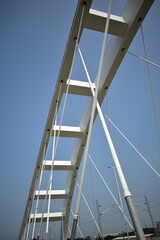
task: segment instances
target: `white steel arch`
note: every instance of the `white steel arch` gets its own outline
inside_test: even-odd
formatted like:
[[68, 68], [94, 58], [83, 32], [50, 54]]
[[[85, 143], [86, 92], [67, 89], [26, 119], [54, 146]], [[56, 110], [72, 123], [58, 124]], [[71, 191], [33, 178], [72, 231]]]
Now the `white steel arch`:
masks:
[[[107, 14], [96, 10], [90, 9], [93, 0], [79, 0], [75, 14], [64, 56], [58, 78], [55, 90], [47, 120], [42, 140], [36, 165], [25, 210], [22, 224], [19, 236], [19, 239], [25, 239], [25, 230], [28, 222], [35, 218], [30, 213], [33, 201], [36, 199], [38, 194], [35, 188], [37, 182], [40, 176], [41, 170], [47, 170], [51, 169], [52, 161], [44, 161], [50, 139], [54, 131], [59, 129], [58, 125], [54, 126], [53, 125], [60, 86], [62, 87], [59, 98], [58, 105], [59, 106], [63, 95], [66, 91], [69, 83], [69, 94], [74, 94], [88, 96], [92, 96], [91, 91], [88, 83], [74, 80], [68, 80], [72, 64], [76, 41], [83, 7], [84, 7], [84, 13], [82, 21], [82, 27], [80, 33], [80, 38], [85, 28], [103, 32]], [[121, 17], [117, 16], [111, 15], [110, 20], [109, 33], [113, 35], [112, 39], [106, 52], [104, 58], [101, 77], [98, 94], [98, 101], [101, 105], [107, 90], [109, 87], [119, 66], [120, 65], [127, 50], [141, 23], [145, 17], [153, 2], [153, 0], [129, 0]], [[60, 136], [76, 138], [75, 143], [70, 161], [54, 161], [53, 171], [59, 170], [61, 171], [66, 170], [68, 171], [67, 184], [66, 189], [57, 191], [51, 190], [50, 194], [52, 199], [64, 199], [64, 205], [61, 207], [66, 210], [63, 212], [50, 213], [49, 218], [50, 221], [58, 221], [63, 219], [63, 225], [64, 239], [67, 239], [68, 225], [71, 208], [72, 198], [75, 186], [75, 182], [86, 142], [89, 122], [90, 118], [90, 111], [93, 99], [89, 98], [87, 103], [79, 126], [72, 127], [70, 126], [61, 126], [60, 132]], [[47, 191], [45, 190], [39, 192], [39, 199], [44, 199]], [[38, 213], [36, 216], [36, 222], [40, 221], [42, 214]], [[42, 221], [46, 221], [47, 217], [46, 212]], [[96, 78], [92, 88], [96, 89]]]

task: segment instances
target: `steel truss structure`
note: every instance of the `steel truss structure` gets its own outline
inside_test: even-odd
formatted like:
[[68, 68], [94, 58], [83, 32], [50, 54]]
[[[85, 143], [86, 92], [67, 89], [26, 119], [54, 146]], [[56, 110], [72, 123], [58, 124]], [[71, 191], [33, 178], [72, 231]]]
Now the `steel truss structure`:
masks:
[[[19, 239], [26, 239], [26, 230], [28, 222], [30, 222], [35, 218], [38, 223], [42, 217], [42, 213], [31, 214], [31, 210], [33, 202], [38, 196], [39, 200], [44, 199], [46, 194], [51, 196], [51, 199], [64, 199], [64, 203], [62, 207], [66, 210], [62, 212], [49, 213], [49, 221], [63, 221], [63, 227], [62, 225], [65, 240], [67, 239], [68, 227], [72, 201], [75, 185], [75, 180], [79, 169], [87, 138], [88, 129], [90, 118], [92, 103], [92, 98], [89, 97], [79, 126], [62, 126], [54, 125], [55, 114], [57, 106], [59, 107], [63, 96], [66, 92], [68, 88], [68, 94], [73, 94], [87, 96], [92, 96], [91, 88], [88, 82], [77, 81], [68, 79], [72, 65], [74, 54], [76, 47], [76, 40], [79, 42], [85, 28], [97, 31], [104, 32], [107, 15], [106, 13], [91, 9], [92, 0], [79, 0], [71, 29], [64, 56], [60, 70], [55, 90], [45, 128], [37, 160], [31, 185], [20, 232]], [[110, 15], [109, 34], [113, 35], [108, 48], [104, 56], [100, 82], [98, 92], [98, 97], [97, 99], [100, 105], [102, 104], [106, 91], [110, 86], [115, 74], [121, 63], [125, 55], [126, 51], [130, 45], [140, 25], [150, 8], [154, 0], [128, 0], [122, 16], [118, 16]], [[68, 171], [66, 190], [45, 190], [37, 191], [35, 187], [41, 174], [41, 170], [46, 171], [52, 169], [52, 161], [44, 161], [46, 155], [50, 140], [53, 135], [55, 130], [60, 131], [59, 137], [76, 138], [75, 143], [70, 161], [54, 161], [53, 171]], [[79, 38], [77, 39], [78, 31], [81, 19], [81, 15], [84, 4], [85, 4], [84, 12], [79, 35]], [[43, 213], [43, 221], [47, 221], [47, 213]], [[96, 78], [95, 81], [92, 85], [95, 90], [96, 88]], [[96, 119], [97, 112], [95, 112], [95, 117]], [[61, 93], [58, 92], [61, 87]]]

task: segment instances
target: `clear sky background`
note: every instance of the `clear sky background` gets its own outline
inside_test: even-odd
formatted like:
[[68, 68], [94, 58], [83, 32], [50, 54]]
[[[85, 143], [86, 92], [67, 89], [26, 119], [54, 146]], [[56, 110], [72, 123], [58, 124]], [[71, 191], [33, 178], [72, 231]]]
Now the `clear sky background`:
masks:
[[[0, 210], [1, 214], [0, 223], [0, 239], [7, 240], [11, 239], [16, 240], [18, 236], [30, 185], [49, 109], [61, 63], [77, 3], [76, 0], [63, 1], [47, 0], [30, 0], [26, 1], [14, 0], [1, 0], [0, 5], [0, 81], [1, 131], [0, 146], [1, 160], [0, 177], [1, 189]], [[146, 63], [127, 54], [116, 75], [108, 92], [108, 100], [110, 108], [110, 116], [113, 121], [155, 168], [160, 173], [160, 140], [157, 129], [147, 71]], [[143, 227], [152, 225], [146, 209], [144, 195], [147, 195], [155, 223], [160, 220], [160, 180], [112, 127], [112, 137], [126, 177], [138, 209], [142, 222]], [[86, 180], [83, 190], [95, 213], [95, 199], [100, 202], [102, 210], [109, 209], [102, 217], [104, 233], [122, 232], [119, 214], [113, 207], [114, 202], [98, 177], [92, 166], [88, 164]], [[99, 119], [97, 118], [93, 132], [90, 151], [91, 155], [117, 197], [116, 185], [113, 170], [106, 167], [113, 164]], [[160, 16], [160, 0], [155, 1], [143, 24], [144, 32], [149, 59], [154, 62], [160, 64], [160, 34], [159, 30]], [[98, 68], [102, 39], [103, 35], [99, 33], [85, 31], [80, 46], [85, 58], [93, 82]], [[68, 110], [65, 115], [64, 124], [75, 125], [79, 124], [79, 119], [85, 99], [73, 101], [72, 96], [70, 96], [67, 103]], [[150, 66], [159, 117], [160, 119], [160, 69]], [[87, 212], [82, 201], [82, 210], [80, 221], [84, 235], [96, 233], [91, 217], [87, 214], [82, 214]], [[129, 50], [144, 57], [144, 51], [140, 30], [136, 36]], [[72, 78], [87, 81], [78, 56], [77, 56]], [[113, 0], [112, 14], [121, 15], [125, 0]], [[106, 11], [108, 7], [108, 1], [102, 0], [93, 3], [93, 8]], [[71, 153], [68, 151], [63, 157], [63, 153], [60, 149], [56, 157], [68, 159]], [[107, 100], [103, 101], [103, 111], [107, 113]], [[69, 114], [78, 108], [79, 115]]]

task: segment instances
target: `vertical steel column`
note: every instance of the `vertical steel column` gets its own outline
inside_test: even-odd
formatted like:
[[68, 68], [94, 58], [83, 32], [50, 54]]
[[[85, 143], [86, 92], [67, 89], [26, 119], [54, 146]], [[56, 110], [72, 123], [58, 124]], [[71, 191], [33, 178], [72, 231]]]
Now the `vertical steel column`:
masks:
[[154, 232], [157, 233], [156, 229], [152, 215], [148, 201], [147, 196], [144, 196], [145, 200], [145, 205], [146, 203], [148, 211], [151, 221], [152, 225], [154, 229]]
[[96, 200], [96, 204], [97, 212], [98, 222], [101, 233], [102, 235], [102, 227], [101, 220], [100, 216], [101, 214], [99, 210], [99, 205], [100, 207], [98, 200]]

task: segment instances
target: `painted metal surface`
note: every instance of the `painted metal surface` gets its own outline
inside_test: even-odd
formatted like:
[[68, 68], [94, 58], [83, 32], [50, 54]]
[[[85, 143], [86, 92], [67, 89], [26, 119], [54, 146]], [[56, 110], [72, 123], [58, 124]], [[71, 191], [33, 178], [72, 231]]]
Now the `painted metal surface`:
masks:
[[[74, 165], [73, 165], [71, 161], [54, 161], [53, 168], [53, 170], [62, 170], [60, 171], [65, 170], [73, 170]], [[51, 160], [47, 160], [42, 162], [44, 163], [43, 164], [44, 170], [51, 170], [52, 162]]]
[[[113, 36], [104, 58], [102, 69], [102, 75], [99, 87], [98, 98], [99, 103], [101, 104], [106, 93], [106, 89], [108, 89], [120, 64], [121, 63], [126, 52], [139, 27], [141, 22], [146, 15], [154, 0], [129, 0], [121, 17], [112, 16], [111, 23], [121, 29], [119, 33], [115, 33], [117, 27], [113, 28], [113, 33], [119, 36]], [[71, 68], [75, 46], [75, 38], [77, 35], [80, 18], [83, 5], [83, 1], [81, 0], [78, 3], [69, 37], [57, 82], [49, 113], [44, 132], [36, 165], [27, 202], [23, 220], [19, 237], [21, 240], [26, 225], [28, 221], [31, 207], [34, 197], [34, 187], [40, 175], [40, 171], [43, 166], [46, 171], [50, 169], [51, 165], [48, 160], [44, 165], [43, 161], [47, 150], [49, 142], [49, 140], [53, 133], [53, 129], [59, 126], [53, 127], [53, 123], [60, 86], [62, 90], [60, 93], [59, 101], [59, 105], [63, 95], [66, 91], [70, 69]], [[86, 142], [88, 127], [90, 116], [90, 112], [92, 104], [92, 99], [89, 98], [84, 111], [79, 127], [62, 126], [61, 136], [70, 137], [76, 137], [75, 143], [72, 154], [71, 161], [65, 162], [67, 163], [55, 161], [53, 170], [69, 170], [67, 180], [66, 186], [68, 197], [64, 200], [65, 216], [63, 216], [64, 222], [63, 227], [65, 240], [67, 238], [68, 226], [70, 211], [70, 207], [75, 186], [75, 182]], [[104, 13], [101, 13], [94, 10], [90, 10], [92, 0], [85, 0], [86, 4], [84, 12], [83, 23], [82, 22], [83, 29], [81, 29], [81, 35], [85, 26], [101, 32], [103, 27], [101, 22], [107, 17]], [[73, 94], [91, 96], [91, 92], [88, 84], [80, 81], [70, 80], [70, 86], [69, 93]], [[90, 24], [91, 18], [98, 19], [99, 25], [95, 26]], [[49, 221], [56, 220], [56, 217], [53, 212], [49, 217]], [[58, 219], [62, 219], [62, 213], [59, 213]], [[93, 85], [94, 89], [96, 85], [96, 79]], [[37, 215], [38, 220], [41, 215]], [[97, 112], [96, 111], [95, 117], [96, 119]]]

